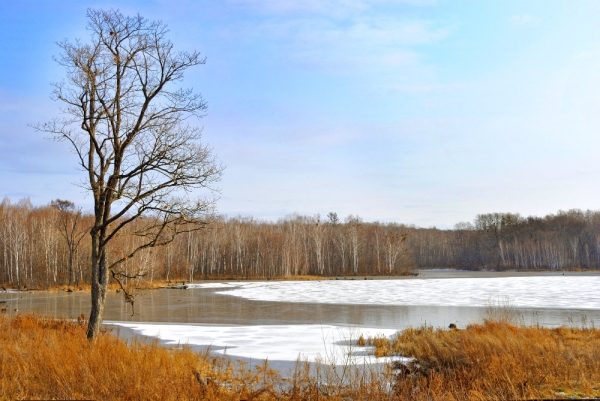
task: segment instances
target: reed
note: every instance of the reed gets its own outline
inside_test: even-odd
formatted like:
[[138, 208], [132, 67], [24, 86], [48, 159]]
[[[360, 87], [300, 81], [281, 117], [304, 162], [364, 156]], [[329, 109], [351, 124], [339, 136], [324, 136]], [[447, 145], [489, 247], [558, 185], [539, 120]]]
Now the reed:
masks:
[[[91, 343], [85, 338], [86, 320], [82, 317], [76, 321], [46, 318], [33, 315], [21, 315], [12, 318], [0, 317], [0, 399], [44, 399], [179, 400], [194, 399], [239, 400], [239, 395], [250, 394], [257, 391], [262, 382], [255, 378], [256, 371], [243, 368], [224, 358], [213, 358], [207, 353], [196, 353], [188, 348], [172, 349], [159, 345], [157, 341], [132, 340], [128, 344], [107, 331]], [[260, 377], [270, 379], [273, 372], [268, 371]]]
[[86, 320], [83, 315], [75, 321], [20, 314], [14, 317], [0, 316], [0, 400], [29, 399], [164, 400], [304, 400], [365, 400], [382, 401], [402, 399], [431, 400], [476, 400], [587, 397], [600, 397], [600, 331], [590, 325], [558, 328], [523, 327], [488, 320], [482, 324], [474, 324], [462, 330], [445, 330], [423, 327], [406, 329], [391, 339], [380, 337], [361, 340], [367, 345], [371, 345], [382, 354], [395, 354], [413, 357], [414, 361], [406, 365], [361, 367], [344, 360], [345, 366], [334, 367], [327, 359], [312, 367], [305, 361], [298, 361], [295, 369], [288, 378], [270, 368], [267, 361], [253, 369], [227, 358], [212, 356], [209, 352], [199, 353], [187, 347], [168, 348], [155, 341], [133, 339], [126, 342], [107, 330], [92, 343], [85, 338]]
[[431, 396], [436, 399], [462, 399], [477, 400], [579, 397], [600, 397], [600, 331], [593, 327], [573, 327], [549, 328], [517, 326], [487, 319], [484, 324], [473, 324], [462, 330], [434, 330], [431, 326], [404, 330], [391, 340], [391, 346], [394, 354], [416, 358], [414, 362], [401, 369], [396, 382], [397, 394], [417, 398]]

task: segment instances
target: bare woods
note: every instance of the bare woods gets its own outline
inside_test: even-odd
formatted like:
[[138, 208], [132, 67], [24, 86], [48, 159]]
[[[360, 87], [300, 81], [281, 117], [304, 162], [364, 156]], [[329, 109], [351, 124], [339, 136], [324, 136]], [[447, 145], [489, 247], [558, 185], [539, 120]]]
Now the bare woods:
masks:
[[[289, 216], [274, 223], [245, 218], [218, 218], [203, 230], [187, 233], [176, 238], [174, 242], [162, 248], [146, 249], [134, 258], [124, 261], [123, 270], [127, 276], [148, 280], [196, 280], [206, 278], [269, 278], [303, 276], [399, 275], [408, 273], [415, 268], [454, 267], [468, 269], [600, 269], [600, 212], [572, 210], [540, 218], [498, 213], [477, 216], [473, 223], [458, 223], [452, 231], [393, 224], [369, 223], [352, 216], [342, 220], [332, 213], [327, 216]], [[58, 200], [47, 206], [35, 207], [26, 199], [13, 204], [6, 198], [0, 205], [0, 281], [9, 285], [32, 288], [44, 288], [89, 283], [90, 231], [94, 216], [84, 214], [69, 202]], [[122, 258], [124, 252], [141, 240], [135, 235], [136, 225], [148, 223], [140, 220], [114, 242], [108, 254], [113, 259]]]

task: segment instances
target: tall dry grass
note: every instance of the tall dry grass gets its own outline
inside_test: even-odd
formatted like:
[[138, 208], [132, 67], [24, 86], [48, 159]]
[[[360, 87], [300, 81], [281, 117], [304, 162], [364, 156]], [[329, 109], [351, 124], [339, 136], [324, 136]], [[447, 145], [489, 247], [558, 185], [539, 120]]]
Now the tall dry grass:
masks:
[[393, 338], [357, 339], [374, 345], [380, 354], [397, 354], [416, 358], [409, 365], [363, 367], [344, 361], [335, 369], [327, 359], [312, 368], [300, 360], [290, 377], [284, 377], [270, 368], [267, 362], [252, 369], [226, 358], [214, 357], [207, 353], [197, 353], [188, 348], [169, 348], [152, 341], [131, 340], [126, 343], [109, 332], [104, 333], [92, 344], [85, 338], [86, 320], [72, 321], [27, 315], [14, 317], [0, 316], [0, 400], [35, 399], [162, 400], [327, 400], [365, 400], [382, 401], [404, 399], [427, 400], [491, 400], [581, 397], [600, 397], [600, 331], [591, 327], [550, 329], [535, 327], [521, 327], [489, 320], [483, 324], [472, 325], [463, 330], [435, 330], [429, 327], [406, 329]]
[[86, 321], [73, 322], [62, 319], [57, 320], [30, 315], [11, 318], [0, 317], [0, 399], [25, 399], [174, 400], [201, 399], [214, 400], [266, 399], [257, 395], [269, 394], [270, 386], [279, 379], [277, 373], [266, 368], [252, 370], [244, 369], [223, 358], [212, 358], [207, 354], [199, 354], [189, 349], [171, 349], [161, 346], [156, 342], [133, 341], [128, 344], [109, 333], [104, 333], [92, 344], [85, 337]]
[[383, 354], [395, 354], [416, 358], [407, 367], [400, 366], [395, 392], [400, 396], [417, 399], [484, 400], [529, 399], [577, 397], [600, 397], [600, 330], [591, 327], [567, 328], [518, 327], [505, 322], [488, 320], [483, 324], [473, 324], [462, 330], [445, 330], [426, 327], [407, 329], [397, 335], [391, 342], [374, 341], [376, 348]]
[[323, 400], [360, 399], [385, 400], [393, 398], [391, 393], [383, 391], [386, 387], [374, 376], [372, 381], [368, 373], [354, 373], [343, 380], [338, 371], [323, 364], [314, 374], [307, 363], [299, 361], [291, 377], [284, 378], [266, 362], [252, 369], [242, 363], [204, 353], [197, 353], [186, 347], [174, 349], [162, 346], [156, 341], [131, 340], [128, 344], [107, 331], [91, 343], [85, 338], [86, 322], [84, 318], [73, 321], [28, 315], [14, 317], [0, 316], [0, 400], [35, 399], [153, 400], [255, 400]]

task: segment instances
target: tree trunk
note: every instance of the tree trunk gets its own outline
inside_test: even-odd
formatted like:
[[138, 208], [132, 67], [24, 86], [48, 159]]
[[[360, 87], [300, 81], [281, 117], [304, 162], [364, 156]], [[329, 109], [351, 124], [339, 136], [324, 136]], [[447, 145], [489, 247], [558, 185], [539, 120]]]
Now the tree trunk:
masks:
[[69, 267], [68, 274], [68, 286], [70, 287], [73, 283], [73, 264], [74, 250], [73, 252], [72, 247], [69, 246], [69, 254], [68, 269]]
[[87, 333], [87, 338], [91, 340], [97, 337], [100, 331], [103, 320], [103, 315], [106, 297], [106, 293], [108, 281], [108, 276], [105, 249], [101, 244], [103, 243], [100, 234], [92, 230], [92, 267], [91, 290], [91, 309]]

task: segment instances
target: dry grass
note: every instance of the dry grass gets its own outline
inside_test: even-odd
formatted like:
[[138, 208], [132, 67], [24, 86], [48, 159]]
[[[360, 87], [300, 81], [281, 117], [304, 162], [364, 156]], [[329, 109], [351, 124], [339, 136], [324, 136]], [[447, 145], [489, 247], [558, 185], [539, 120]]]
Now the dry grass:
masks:
[[292, 376], [284, 379], [266, 363], [253, 369], [227, 359], [194, 352], [188, 348], [174, 349], [161, 346], [156, 342], [131, 340], [128, 344], [108, 332], [91, 343], [85, 339], [86, 320], [82, 317], [77, 322], [26, 315], [13, 317], [0, 317], [0, 400], [26, 399], [167, 400], [308, 400], [369, 400], [378, 401], [404, 399], [443, 400], [475, 400], [586, 397], [600, 397], [600, 331], [592, 328], [565, 328], [553, 329], [525, 327], [490, 321], [461, 330], [436, 330], [426, 327], [405, 330], [390, 341], [383, 337], [361, 340], [367, 344], [372, 344], [383, 354], [397, 354], [414, 357], [416, 361], [394, 372], [390, 367], [364, 369], [350, 364], [334, 370], [326, 360], [311, 371], [308, 364], [299, 361]]
[[[82, 283], [75, 285], [67, 286], [69, 285], [64, 285], [45, 287], [44, 288], [40, 287], [32, 287], [25, 289], [28, 291], [38, 291], [61, 292], [66, 292], [91, 291], [91, 284], [87, 283]], [[115, 290], [119, 288], [118, 284], [114, 283], [110, 283], [108, 286], [108, 290]]]
[[518, 327], [507, 323], [488, 320], [483, 324], [470, 325], [464, 330], [437, 330], [427, 327], [405, 330], [387, 343], [374, 344], [383, 355], [391, 353], [416, 358], [414, 362], [402, 369], [396, 382], [396, 390], [399, 395], [416, 399], [431, 397], [435, 399], [466, 400], [522, 399], [566, 397], [600, 397], [600, 330], [592, 328], [563, 328]]
[[91, 344], [85, 337], [86, 320], [74, 322], [27, 315], [12, 318], [0, 317], [0, 399], [44, 399], [179, 400], [193, 399], [236, 400], [257, 393], [268, 393], [270, 384], [279, 379], [277, 375], [266, 367], [262, 371], [244, 369], [223, 358], [212, 358], [206, 354], [199, 354], [185, 348], [174, 350], [159, 345], [155, 342], [132, 341], [129, 345], [107, 332]]
[[383, 400], [392, 394], [381, 392], [382, 387], [370, 382], [368, 387], [364, 375], [354, 375], [350, 383], [327, 365], [311, 375], [308, 363], [299, 362], [293, 376], [284, 379], [266, 363], [251, 370], [242, 363], [225, 358], [213, 357], [206, 353], [196, 353], [188, 348], [174, 349], [162, 346], [155, 342], [132, 341], [128, 344], [108, 332], [103, 333], [94, 343], [85, 338], [86, 320], [82, 317], [77, 322], [26, 315], [12, 317], [0, 317], [0, 400], [29, 399], [159, 400], [296, 400], [330, 400], [361, 399], [361, 393], [373, 395], [368, 399]]
[[[168, 281], [164, 280], [138, 280], [131, 281], [124, 286], [127, 291], [168, 288], [176, 285], [187, 284], [191, 283], [186, 279], [172, 279]], [[88, 282], [70, 286], [64, 285], [45, 287], [18, 287], [5, 284], [0, 284], [0, 290], [5, 289], [13, 290], [34, 291], [66, 292], [91, 291], [91, 286]], [[218, 277], [205, 279], [212, 281], [244, 281], [251, 280], [262, 281], [266, 280], [289, 281], [311, 281], [334, 280], [330, 277], [314, 276], [305, 275], [307, 276], [292, 276], [274, 277], [266, 279], [264, 278], [253, 278], [247, 279], [243, 276], [230, 277], [226, 278]], [[121, 287], [113, 281], [108, 284], [108, 290], [117, 290]], [[194, 283], [200, 283], [204, 280], [194, 281]]]
[[222, 282], [223, 281], [290, 281], [314, 281], [333, 280], [333, 277], [319, 276], [305, 275], [283, 276], [261, 277], [255, 277], [255, 276], [247, 278], [245, 275], [230, 275], [226, 277], [216, 276], [214, 277], [210, 276], [206, 277], [202, 280], [194, 281], [194, 283], [198, 283], [205, 280]]
[[[138, 282], [132, 281], [124, 286], [129, 291], [145, 289], [155, 289], [166, 288], [178, 283], [175, 282], [169, 283], [165, 281], [159, 280], [150, 281], [148, 280], [142, 280]], [[46, 288], [28, 288], [29, 291], [37, 291], [42, 290], [52, 292], [63, 292], [91, 291], [91, 286], [88, 282], [70, 286], [66, 285], [54, 286]], [[119, 283], [111, 282], [108, 285], [108, 290], [116, 290], [120, 289]]]

